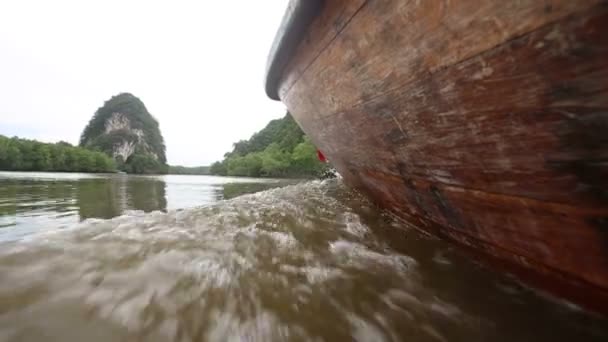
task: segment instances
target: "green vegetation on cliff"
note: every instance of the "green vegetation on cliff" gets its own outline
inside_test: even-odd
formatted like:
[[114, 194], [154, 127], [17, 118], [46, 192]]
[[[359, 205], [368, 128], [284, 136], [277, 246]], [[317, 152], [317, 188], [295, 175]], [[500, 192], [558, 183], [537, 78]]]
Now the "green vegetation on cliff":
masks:
[[285, 117], [270, 121], [266, 127], [252, 136], [249, 140], [241, 140], [233, 145], [233, 150], [225, 154], [224, 160], [214, 163], [210, 169], [211, 174], [234, 176], [265, 177], [314, 177], [322, 175], [327, 170], [327, 165], [317, 160], [315, 147], [305, 135], [291, 115], [287, 113]]
[[0, 170], [21, 171], [50, 171], [73, 172], [113, 172], [117, 169], [114, 160], [102, 152], [91, 151], [84, 148], [77, 147], [65, 142], [61, 142], [53, 144], [49, 143], [44, 143], [33, 140], [21, 139], [16, 137], [10, 138], [0, 135]]
[[114, 96], [95, 112], [93, 117], [83, 131], [80, 140], [80, 146], [103, 152], [113, 157], [116, 161], [118, 168], [129, 173], [166, 173], [167, 169], [164, 140], [160, 131], [158, 122], [148, 111], [144, 104], [140, 99], [129, 93], [123, 93]]

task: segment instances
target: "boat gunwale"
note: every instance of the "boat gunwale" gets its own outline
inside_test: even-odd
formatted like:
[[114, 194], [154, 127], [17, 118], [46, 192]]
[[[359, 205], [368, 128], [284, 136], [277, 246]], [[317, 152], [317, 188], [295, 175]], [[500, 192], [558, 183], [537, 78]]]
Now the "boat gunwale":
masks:
[[278, 86], [284, 70], [286, 66], [305, 34], [309, 26], [315, 17], [320, 13], [324, 0], [290, 0], [278, 30], [273, 41], [267, 61], [265, 80], [265, 91], [267, 96], [274, 100], [280, 100], [278, 92]]

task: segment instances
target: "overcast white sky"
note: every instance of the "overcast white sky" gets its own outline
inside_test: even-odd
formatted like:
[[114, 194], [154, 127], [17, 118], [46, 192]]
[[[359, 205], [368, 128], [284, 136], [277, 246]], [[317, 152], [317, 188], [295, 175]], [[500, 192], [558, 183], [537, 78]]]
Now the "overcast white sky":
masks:
[[130, 92], [139, 97], [158, 120], [166, 143], [168, 162], [174, 165], [205, 165], [222, 158], [236, 140], [247, 138], [270, 120], [284, 115], [285, 109], [281, 103], [269, 100], [265, 95], [263, 85], [267, 54], [287, 4], [287, 0], [194, 1], [108, 0], [99, 1], [65, 0], [17, 0], [0, 2], [0, 134], [51, 142], [63, 140], [76, 144], [82, 130], [97, 108], [113, 95], [123, 92]]

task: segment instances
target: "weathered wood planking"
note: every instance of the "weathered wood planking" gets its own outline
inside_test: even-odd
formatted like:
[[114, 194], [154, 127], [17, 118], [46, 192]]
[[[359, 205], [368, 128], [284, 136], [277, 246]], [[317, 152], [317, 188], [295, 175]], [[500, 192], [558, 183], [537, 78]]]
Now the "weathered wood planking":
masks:
[[[536, 284], [594, 309], [608, 312], [608, 118], [608, 7], [605, 1], [368, 1], [340, 10], [350, 2], [327, 1], [326, 11], [318, 18], [283, 75], [280, 96], [305, 131], [324, 152], [349, 183], [415, 226], [494, 257]], [[348, 22], [328, 34], [327, 28], [338, 13], [349, 13]]]
[[282, 75], [284, 78], [279, 83], [278, 93], [281, 98], [285, 97], [291, 87], [320, 54], [330, 45], [335, 38], [364, 4], [366, 0], [361, 0], [351, 1], [342, 0], [325, 2], [325, 6], [320, 14], [310, 26], [307, 34], [297, 48], [293, 57], [288, 63]]
[[[326, 153], [331, 157], [334, 149], [367, 146], [384, 146], [372, 155], [363, 150], [351, 151], [337, 155], [347, 156], [350, 163], [370, 167], [380, 165], [395, 173], [425, 178], [439, 183], [550, 201], [577, 203], [583, 199], [603, 205], [608, 193], [599, 194], [607, 189], [608, 175], [602, 174], [586, 182], [575, 173], [556, 172], [579, 160], [590, 165], [608, 160], [608, 152], [601, 141], [605, 135], [608, 112], [608, 36], [604, 31], [603, 17], [572, 20], [568, 25], [556, 24], [522, 37], [500, 47], [391, 91], [341, 113], [328, 117], [312, 118], [307, 115], [300, 120], [320, 139], [319, 144], [328, 146]], [[552, 39], [557, 31], [565, 34], [561, 40]], [[332, 128], [332, 122], [339, 122], [338, 127]], [[359, 144], [353, 145], [350, 139], [356, 139]], [[520, 63], [529, 59], [532, 63]], [[564, 65], [573, 65], [565, 70]]]
[[[349, 21], [349, 25], [340, 31], [340, 37], [324, 50], [318, 59], [281, 100], [289, 106], [315, 108], [315, 116], [330, 115], [349, 108], [394, 88], [415, 80], [444, 67], [451, 65], [499, 45], [505, 41], [529, 32], [572, 13], [590, 8], [601, 0], [573, 1], [569, 0], [469, 1], [424, 1], [368, 0], [356, 16]], [[349, 2], [328, 0], [326, 6], [336, 2], [340, 4]]]
[[[397, 212], [420, 218], [422, 227], [428, 224], [425, 219], [443, 228], [441, 233], [457, 240], [468, 239], [467, 245], [479, 249], [483, 247], [482, 241], [498, 247], [502, 250], [512, 254], [516, 262], [533, 261], [563, 272], [572, 274], [603, 287], [608, 286], [607, 272], [597, 272], [608, 267], [605, 244], [602, 244], [603, 235], [589, 218], [601, 216], [607, 212], [600, 208], [584, 208], [478, 191], [432, 183], [425, 180], [397, 177], [380, 173], [370, 170], [359, 170], [358, 180], [367, 186], [373, 197], [380, 198]], [[402, 189], [401, 193], [395, 196], [395, 189]], [[385, 194], [392, 193], [392, 197]]]

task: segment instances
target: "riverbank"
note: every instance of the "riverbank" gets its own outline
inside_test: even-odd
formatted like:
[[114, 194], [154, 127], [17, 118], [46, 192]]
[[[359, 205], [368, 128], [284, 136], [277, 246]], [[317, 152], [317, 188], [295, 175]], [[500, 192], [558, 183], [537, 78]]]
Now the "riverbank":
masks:
[[34, 140], [26, 139], [15, 137], [9, 138], [0, 134], [0, 170], [15, 171], [58, 172], [90, 172], [95, 173], [116, 172], [116, 165], [113, 159], [102, 152], [94, 151], [79, 147], [74, 146], [66, 142], [50, 143], [45, 143]]
[[293, 119], [288, 112], [283, 118], [270, 121], [266, 127], [255, 133], [247, 140], [242, 140], [234, 143], [232, 151], [226, 153], [223, 160], [213, 163], [210, 168], [210, 173], [216, 175], [260, 177], [299, 178], [320, 178], [330, 169], [329, 165], [318, 160], [316, 148]]

